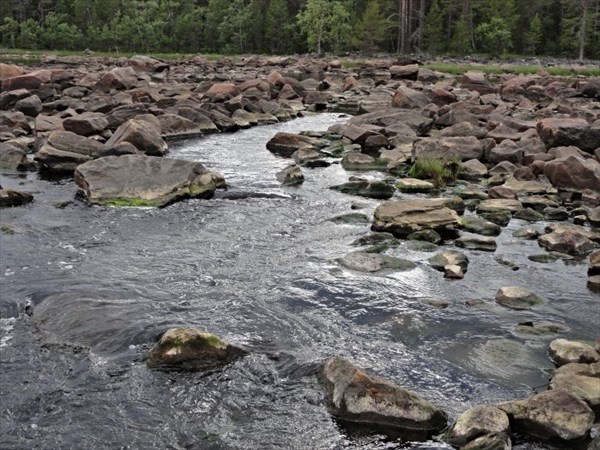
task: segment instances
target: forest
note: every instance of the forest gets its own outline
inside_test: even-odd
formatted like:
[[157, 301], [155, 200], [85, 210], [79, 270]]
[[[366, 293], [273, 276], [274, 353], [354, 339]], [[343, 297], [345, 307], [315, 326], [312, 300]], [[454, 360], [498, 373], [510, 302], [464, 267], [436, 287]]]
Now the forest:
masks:
[[3, 0], [0, 4], [0, 35], [2, 47], [37, 50], [82, 50], [86, 48], [96, 51], [121, 52], [157, 52], [239, 54], [246, 53], [273, 54], [291, 54], [308, 52], [342, 54], [353, 51], [368, 54], [379, 52], [438, 55], [463, 55], [478, 54], [491, 56], [514, 55], [551, 56], [584, 59], [600, 59], [600, 0]]

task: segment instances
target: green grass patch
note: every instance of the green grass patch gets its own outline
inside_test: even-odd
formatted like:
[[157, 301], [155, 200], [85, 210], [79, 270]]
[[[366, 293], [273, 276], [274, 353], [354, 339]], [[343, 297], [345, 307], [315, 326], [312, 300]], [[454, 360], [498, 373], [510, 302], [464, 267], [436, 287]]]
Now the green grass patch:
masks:
[[455, 75], [462, 75], [467, 72], [472, 71], [477, 71], [489, 74], [495, 74], [497, 75], [505, 73], [518, 74], [535, 74], [543, 70], [553, 76], [573, 76], [582, 75], [592, 77], [600, 76], [600, 68], [596, 67], [580, 67], [576, 68], [562, 67], [546, 67], [535, 65], [480, 65], [447, 63], [437, 63], [435, 64], [428, 64], [423, 67], [432, 70]]
[[446, 158], [439, 158], [432, 156], [426, 155], [417, 159], [408, 171], [408, 176], [413, 178], [429, 180], [439, 189], [444, 187], [448, 183], [454, 182], [460, 174], [462, 168], [460, 158], [456, 157]]
[[[148, 53], [136, 52], [104, 52], [100, 51], [87, 54], [82, 51], [54, 50], [34, 50], [12, 49], [0, 49], [0, 58], [5, 59], [13, 58], [14, 59], [22, 59], [23, 63], [32, 62], [35, 58], [31, 57], [48, 55], [53, 56], [72, 56], [95, 57], [113, 57], [111, 58], [130, 57], [136, 55], [143, 55], [166, 60], [180, 60], [195, 56], [194, 54], [174, 53], [152, 52]], [[200, 55], [206, 59], [210, 59], [205, 55]], [[213, 55], [215, 58], [220, 55]], [[37, 58], [38, 62], [42, 59]]]

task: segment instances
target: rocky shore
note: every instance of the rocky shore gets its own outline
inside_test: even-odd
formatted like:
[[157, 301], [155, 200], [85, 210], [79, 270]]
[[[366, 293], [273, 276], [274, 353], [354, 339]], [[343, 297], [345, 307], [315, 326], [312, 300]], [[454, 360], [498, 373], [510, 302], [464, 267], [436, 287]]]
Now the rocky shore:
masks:
[[[342, 223], [370, 221], [372, 232], [352, 243], [358, 249], [336, 260], [343, 269], [372, 276], [415, 269], [414, 262], [385, 254], [404, 240], [435, 253], [427, 263], [452, 283], [467, 276], [470, 252], [496, 252], [497, 237], [513, 218], [531, 223], [513, 234], [515, 240], [537, 240], [541, 252], [531, 258], [540, 264], [558, 259], [588, 262], [581, 274], [593, 294], [600, 289], [600, 80], [581, 77], [559, 78], [547, 74], [490, 76], [474, 71], [458, 77], [434, 72], [414, 63], [389, 59], [374, 60], [346, 69], [339, 60], [251, 57], [211, 62], [200, 57], [176, 62], [137, 56], [115, 60], [96, 58], [46, 58], [40, 67], [0, 64], [0, 167], [15, 171], [40, 171], [47, 175], [75, 178], [81, 197], [92, 205], [161, 207], [186, 198], [209, 198], [228, 185], [226, 178], [198, 163], [168, 158], [169, 142], [293, 119], [309, 111], [336, 111], [354, 116], [324, 132], [278, 133], [267, 142], [267, 150], [291, 163], [275, 176], [283, 185], [302, 185], [306, 172], [338, 164], [348, 173], [348, 181], [329, 188], [347, 195], [382, 200], [371, 217], [358, 211], [335, 219]], [[550, 375], [548, 389], [523, 399], [471, 407], [449, 425], [447, 412], [419, 395], [335, 356], [323, 362], [314, 374], [323, 387], [324, 401], [331, 415], [342, 424], [400, 436], [404, 440], [437, 438], [461, 449], [509, 449], [514, 435], [583, 446], [600, 418], [600, 343], [553, 339], [547, 350], [556, 368]], [[161, 370], [214, 371], [252, 352], [200, 330], [179, 328], [166, 331], [147, 357], [148, 368]], [[534, 286], [507, 286], [500, 288], [493, 299], [501, 307], [517, 311], [532, 310], [552, 300], [537, 296]], [[0, 188], [0, 207], [14, 207], [36, 201], [31, 194]], [[519, 323], [526, 333], [551, 334], [561, 327], [555, 323]], [[588, 448], [599, 445], [597, 435]]]

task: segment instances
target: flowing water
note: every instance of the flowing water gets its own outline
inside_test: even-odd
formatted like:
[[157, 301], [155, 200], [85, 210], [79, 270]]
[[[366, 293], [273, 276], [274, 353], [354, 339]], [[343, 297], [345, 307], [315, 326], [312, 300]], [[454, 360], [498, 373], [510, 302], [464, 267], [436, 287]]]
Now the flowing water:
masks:
[[[89, 207], [75, 198], [76, 186], [72, 180], [43, 180], [36, 174], [1, 173], [1, 186], [33, 192], [36, 201], [24, 207], [1, 210], [0, 405], [0, 447], [8, 449], [166, 448], [177, 449], [284, 449], [397, 448], [402, 444], [375, 436], [356, 436], [338, 427], [326, 410], [313, 369], [329, 356], [345, 356], [371, 371], [414, 390], [455, 416], [473, 404], [503, 401], [531, 395], [534, 387], [547, 384], [547, 340], [514, 334], [513, 325], [525, 320], [548, 320], [569, 326], [568, 339], [595, 339], [600, 321], [598, 297], [586, 290], [585, 262], [540, 264], [528, 261], [527, 255], [542, 252], [535, 242], [519, 242], [510, 234], [525, 223], [515, 220], [501, 234], [497, 253], [467, 252], [472, 262], [465, 280], [449, 282], [425, 263], [431, 253], [409, 250], [405, 244], [387, 253], [418, 262], [415, 270], [382, 276], [358, 274], [340, 268], [335, 259], [355, 249], [349, 243], [368, 232], [369, 224], [341, 225], [328, 220], [351, 211], [352, 203], [361, 203], [370, 215], [379, 202], [338, 193], [327, 187], [346, 181], [349, 175], [337, 163], [327, 168], [305, 169], [306, 182], [300, 187], [281, 187], [274, 174], [290, 162], [268, 153], [264, 143], [277, 131], [322, 130], [346, 118], [329, 113], [285, 123], [173, 144], [171, 157], [196, 160], [224, 174], [230, 189], [210, 200], [188, 200], [162, 209]], [[149, 371], [143, 358], [159, 334], [172, 326], [190, 326], [207, 330], [250, 350], [251, 355], [220, 371], [205, 375]], [[492, 302], [498, 288], [508, 285], [526, 286], [547, 300], [536, 312], [509, 311]], [[440, 442], [402, 443], [409, 448], [449, 448]], [[497, 255], [520, 266], [516, 272], [494, 260]], [[525, 442], [515, 445], [520, 449], [553, 447]], [[465, 300], [485, 299], [483, 307], [467, 307]], [[432, 307], [431, 299], [449, 303], [446, 309]]]

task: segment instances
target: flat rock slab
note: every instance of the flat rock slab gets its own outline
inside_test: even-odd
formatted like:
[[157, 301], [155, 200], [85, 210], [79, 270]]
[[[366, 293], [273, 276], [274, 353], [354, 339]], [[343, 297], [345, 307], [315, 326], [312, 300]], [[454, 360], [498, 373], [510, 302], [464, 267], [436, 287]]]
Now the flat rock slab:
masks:
[[222, 176], [206, 169], [201, 163], [141, 155], [105, 156], [78, 166], [75, 172], [75, 179], [81, 192], [90, 203], [102, 205], [125, 206], [148, 206], [161, 207], [184, 198], [210, 198], [218, 186], [223, 183]]
[[459, 216], [456, 211], [447, 206], [453, 199], [418, 199], [416, 200], [401, 200], [386, 202], [377, 207], [374, 214], [374, 222], [371, 228], [375, 231], [385, 231], [401, 236], [406, 236], [414, 232], [425, 230], [444, 230], [453, 229], [459, 225]]
[[477, 250], [494, 252], [497, 248], [497, 244], [494, 237], [488, 236], [482, 236], [474, 234], [469, 234], [463, 235], [455, 241], [455, 246], [472, 250]]
[[405, 271], [415, 269], [416, 265], [414, 262], [381, 254], [360, 251], [356, 252], [353, 252], [338, 260], [341, 265], [346, 268], [352, 270], [369, 273], [376, 273], [384, 271]]
[[380, 431], [380, 427], [400, 432], [402, 437], [426, 439], [444, 428], [447, 422], [447, 417], [446, 413], [428, 401], [405, 389], [386, 380], [367, 374], [355, 366], [350, 361], [340, 358], [331, 358], [323, 363], [319, 371], [319, 379], [324, 387], [327, 406], [331, 414], [341, 420], [364, 425], [374, 430]]

